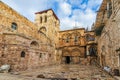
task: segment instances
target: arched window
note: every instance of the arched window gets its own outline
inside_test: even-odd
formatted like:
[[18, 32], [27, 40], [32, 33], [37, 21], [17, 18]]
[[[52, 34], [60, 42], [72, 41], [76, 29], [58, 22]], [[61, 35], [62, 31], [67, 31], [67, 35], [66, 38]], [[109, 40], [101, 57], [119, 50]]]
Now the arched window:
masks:
[[11, 26], [11, 27], [13, 30], [17, 30], [17, 24], [13, 22]]
[[69, 43], [70, 39], [68, 36], [66, 39], [66, 43]]
[[78, 36], [75, 36], [74, 41], [74, 42], [78, 42]]
[[95, 40], [95, 36], [93, 35], [87, 34], [86, 36], [86, 40], [89, 41], [94, 41]]
[[63, 43], [66, 42], [64, 43], [69, 43], [71, 40], [71, 34], [70, 33], [66, 33], [62, 35], [62, 39], [61, 39]]
[[23, 50], [21, 53], [21, 57], [25, 57], [25, 52]]
[[40, 53], [39, 58], [42, 58], [42, 53]]
[[75, 43], [78, 42], [78, 41], [80, 37], [81, 36], [79, 32], [75, 31], [70, 35], [72, 35], [72, 39], [73, 38]]
[[51, 54], [49, 54], [49, 57], [51, 57]]
[[71, 34], [69, 33], [67, 33], [66, 36], [66, 43], [69, 43], [71, 38]]
[[45, 16], [45, 22], [47, 22], [47, 16]]
[[90, 46], [89, 50], [90, 56], [97, 56], [96, 52], [97, 52], [96, 48], [94, 46]]
[[40, 17], [40, 23], [42, 23], [42, 17]]
[[38, 32], [41, 32], [46, 33], [47, 30], [46, 27], [45, 28], [44, 26], [40, 28]]

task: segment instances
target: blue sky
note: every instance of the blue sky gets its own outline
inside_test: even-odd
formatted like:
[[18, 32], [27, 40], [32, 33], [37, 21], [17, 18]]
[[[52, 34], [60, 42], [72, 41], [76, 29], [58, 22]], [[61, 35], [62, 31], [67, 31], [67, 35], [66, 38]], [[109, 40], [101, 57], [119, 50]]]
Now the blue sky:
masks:
[[75, 23], [77, 27], [82, 28], [84, 27], [85, 28], [89, 27], [90, 30], [91, 25], [92, 25], [96, 18], [96, 12], [99, 8], [102, 2], [102, 0], [0, 0], [7, 4], [21, 14], [26, 17], [31, 21], [34, 22], [34, 20], [35, 14], [33, 13], [37, 12], [52, 8], [53, 9], [60, 20], [60, 29], [63, 30], [71, 29], [75, 27]]

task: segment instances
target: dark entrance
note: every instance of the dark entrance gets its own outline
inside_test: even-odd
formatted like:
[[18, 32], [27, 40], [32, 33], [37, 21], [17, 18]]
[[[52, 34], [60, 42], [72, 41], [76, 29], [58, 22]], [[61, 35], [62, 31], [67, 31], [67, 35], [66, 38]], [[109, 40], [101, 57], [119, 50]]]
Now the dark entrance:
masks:
[[66, 56], [66, 64], [69, 64], [70, 62], [70, 56]]

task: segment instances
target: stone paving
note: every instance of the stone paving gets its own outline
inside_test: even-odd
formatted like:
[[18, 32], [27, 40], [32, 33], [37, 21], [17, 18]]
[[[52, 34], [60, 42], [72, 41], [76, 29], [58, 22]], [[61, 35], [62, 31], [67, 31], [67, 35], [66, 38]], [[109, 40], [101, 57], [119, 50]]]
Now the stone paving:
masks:
[[[18, 73], [20, 74], [15, 75], [11, 74], [13, 75], [9, 74], [9, 76], [7, 73], [7, 78], [5, 79], [6, 78], [1, 78], [1, 73], [0, 76], [0, 80], [116, 80], [114, 79], [110, 76], [107, 74], [103, 72], [98, 68], [94, 66], [77, 65], [73, 65], [69, 64], [71, 65], [56, 65], [48, 67], [42, 67], [38, 69], [36, 69], [29, 71], [23, 71]], [[11, 78], [13, 79], [10, 79]]]
[[113, 80], [115, 79], [111, 78], [112, 77], [106, 74], [96, 67], [94, 66], [77, 65], [76, 65], [58, 65], [54, 66], [41, 68], [30, 72], [29, 71], [27, 72], [22, 72], [22, 74], [20, 75], [25, 76], [30, 76], [36, 78], [38, 75], [44, 78], [45, 79], [53, 79], [57, 80], [59, 79], [64, 80], [64, 79], [68, 80], [66, 79], [71, 80]]

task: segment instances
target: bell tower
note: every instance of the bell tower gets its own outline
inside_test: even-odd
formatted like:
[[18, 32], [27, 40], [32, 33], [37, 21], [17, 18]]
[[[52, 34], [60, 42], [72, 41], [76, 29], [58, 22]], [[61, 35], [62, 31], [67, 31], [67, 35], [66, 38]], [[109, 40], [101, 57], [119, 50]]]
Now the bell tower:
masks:
[[49, 10], [45, 10], [40, 12], [36, 12], [35, 15], [35, 23], [38, 27], [38, 31], [39, 31], [43, 33], [50, 39], [52, 44], [54, 44], [54, 47], [56, 45], [58, 41], [59, 31], [60, 22], [58, 18], [52, 9], [47, 9]]

